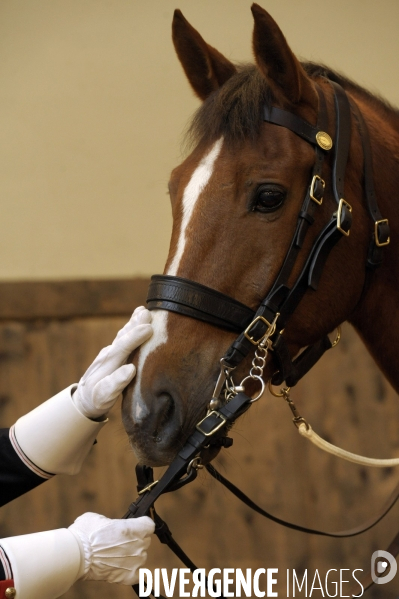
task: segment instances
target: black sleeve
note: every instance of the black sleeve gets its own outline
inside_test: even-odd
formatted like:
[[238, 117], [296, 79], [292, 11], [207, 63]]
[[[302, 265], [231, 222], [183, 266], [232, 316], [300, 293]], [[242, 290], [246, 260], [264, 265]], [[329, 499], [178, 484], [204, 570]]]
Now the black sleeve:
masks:
[[41, 477], [36, 474], [25, 465], [18, 456], [11, 444], [9, 437], [9, 429], [0, 429], [0, 506], [5, 504], [43, 483], [46, 479]]

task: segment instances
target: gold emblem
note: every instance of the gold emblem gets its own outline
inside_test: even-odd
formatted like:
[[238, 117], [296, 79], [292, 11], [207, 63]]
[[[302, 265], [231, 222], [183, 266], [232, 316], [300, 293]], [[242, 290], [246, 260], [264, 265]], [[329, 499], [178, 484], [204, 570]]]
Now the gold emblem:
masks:
[[8, 587], [5, 591], [5, 597], [8, 599], [14, 599], [16, 596], [16, 589], [13, 587]]
[[333, 144], [332, 140], [328, 133], [327, 133], [323, 131], [319, 131], [316, 135], [316, 140], [319, 146], [324, 150], [329, 150], [332, 148]]

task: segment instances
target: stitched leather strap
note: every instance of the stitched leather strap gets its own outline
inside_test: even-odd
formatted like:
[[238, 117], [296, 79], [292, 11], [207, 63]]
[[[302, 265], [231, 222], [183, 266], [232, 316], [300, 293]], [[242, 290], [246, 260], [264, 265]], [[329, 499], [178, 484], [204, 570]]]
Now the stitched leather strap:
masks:
[[227, 330], [239, 333], [246, 328], [253, 318], [255, 312], [245, 305], [222, 293], [198, 283], [180, 277], [165, 275], [153, 275], [151, 279], [147, 300], [147, 306], [149, 310], [160, 309], [168, 310], [206, 322]]

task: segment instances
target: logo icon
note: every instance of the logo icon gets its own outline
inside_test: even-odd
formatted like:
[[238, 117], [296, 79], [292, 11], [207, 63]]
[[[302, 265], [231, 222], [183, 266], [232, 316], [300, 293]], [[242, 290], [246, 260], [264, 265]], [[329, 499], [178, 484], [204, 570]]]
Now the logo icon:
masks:
[[[371, 575], [372, 579], [375, 584], [385, 584], [391, 581], [395, 576], [397, 572], [397, 563], [393, 555], [386, 551], [382, 550], [378, 550], [373, 553], [371, 559]], [[385, 572], [388, 572], [384, 576], [380, 576]]]

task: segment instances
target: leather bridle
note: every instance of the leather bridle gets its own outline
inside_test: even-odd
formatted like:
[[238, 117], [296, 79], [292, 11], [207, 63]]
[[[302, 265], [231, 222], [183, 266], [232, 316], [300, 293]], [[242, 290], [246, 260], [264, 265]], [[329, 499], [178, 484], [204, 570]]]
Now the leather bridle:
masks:
[[[336, 127], [334, 144], [327, 132], [327, 113], [324, 95], [318, 86], [319, 104], [318, 123], [315, 127], [292, 113], [276, 107], [264, 107], [264, 121], [287, 128], [315, 147], [315, 159], [311, 180], [299, 213], [295, 232], [279, 273], [271, 288], [255, 313], [249, 307], [226, 295], [193, 281], [170, 275], [153, 275], [149, 289], [147, 303], [149, 310], [162, 309], [189, 316], [239, 334], [223, 357], [223, 363], [234, 369], [262, 339], [274, 322], [275, 330], [272, 348], [277, 370], [272, 379], [273, 384], [281, 384], [284, 380], [290, 388], [299, 381], [332, 345], [327, 335], [304, 351], [292, 362], [283, 332], [289, 319], [308, 289], [316, 290], [328, 256], [340, 239], [349, 236], [352, 222], [352, 208], [345, 198], [344, 181], [351, 136], [351, 107], [359, 124], [364, 156], [364, 185], [366, 204], [374, 224], [367, 261], [367, 268], [374, 268], [382, 262], [382, 248], [390, 242], [388, 219], [383, 219], [378, 207], [373, 181], [371, 152], [366, 125], [356, 105], [350, 102], [345, 92], [339, 84], [330, 81], [334, 91]], [[332, 187], [336, 208], [315, 241], [295, 284], [290, 287], [288, 281], [304, 243], [308, 231], [314, 220], [315, 211], [322, 204], [325, 186], [322, 174], [324, 157], [333, 150]]]
[[[355, 117], [362, 142], [363, 154], [363, 184], [366, 206], [374, 224], [367, 257], [366, 270], [370, 271], [381, 264], [383, 248], [391, 242], [388, 220], [383, 218], [379, 210], [373, 182], [372, 159], [367, 127], [356, 104], [350, 101], [342, 87], [336, 82], [329, 81], [333, 89], [335, 110], [335, 134], [334, 139], [326, 132], [328, 128], [326, 101], [322, 90], [317, 86], [319, 105], [317, 125], [313, 126], [296, 115], [280, 108], [264, 106], [263, 121], [287, 128], [314, 147], [315, 159], [311, 179], [300, 210], [294, 234], [281, 268], [271, 288], [255, 312], [247, 306], [220, 292], [193, 281], [170, 275], [153, 275], [149, 289], [147, 303], [150, 310], [163, 309], [194, 318], [239, 334], [221, 360], [221, 374], [213, 397], [216, 401], [188, 439], [161, 479], [154, 482], [151, 467], [137, 466], [139, 498], [129, 506], [126, 518], [150, 514], [156, 522], [156, 533], [161, 541], [170, 547], [191, 571], [197, 568], [174, 540], [166, 524], [155, 511], [154, 503], [161, 494], [175, 490], [194, 480], [200, 463], [202, 450], [206, 447], [230, 447], [232, 440], [225, 436], [227, 428], [250, 407], [253, 400], [239, 387], [228, 396], [228, 401], [220, 401], [219, 397], [227, 378], [222, 373], [235, 369], [250, 352], [264, 346], [266, 340], [273, 354], [277, 369], [271, 382], [279, 386], [284, 380], [289, 387], [294, 386], [332, 345], [327, 334], [292, 361], [283, 332], [289, 319], [308, 290], [317, 289], [327, 258], [339, 240], [349, 236], [353, 217], [352, 207], [345, 199], [344, 182], [351, 138], [351, 114]], [[322, 171], [325, 158], [329, 152], [333, 153], [331, 185], [336, 207], [316, 239], [294, 284], [288, 284], [310, 228], [314, 222], [316, 210], [322, 204], [325, 188]], [[287, 522], [273, 516], [258, 506], [208, 464], [206, 468], [212, 476], [258, 513], [293, 529], [318, 535], [337, 537], [347, 537], [361, 534], [381, 520], [396, 502], [399, 496], [399, 485], [376, 517], [362, 526], [347, 531], [335, 532], [318, 531]], [[392, 554], [399, 552], [399, 533], [388, 549]]]

